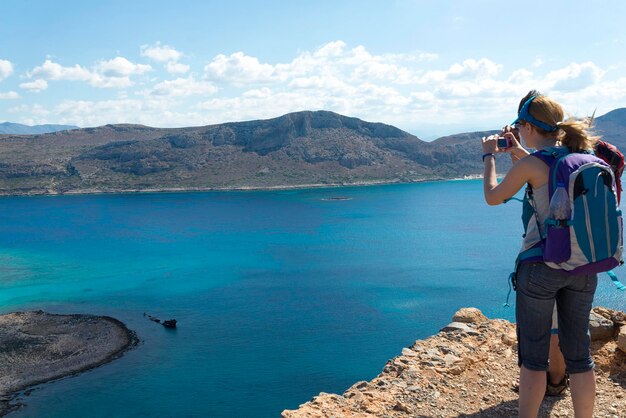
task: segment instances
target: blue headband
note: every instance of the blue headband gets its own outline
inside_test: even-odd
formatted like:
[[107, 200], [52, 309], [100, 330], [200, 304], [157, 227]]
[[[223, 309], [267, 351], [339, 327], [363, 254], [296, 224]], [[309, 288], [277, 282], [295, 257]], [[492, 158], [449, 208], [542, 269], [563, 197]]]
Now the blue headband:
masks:
[[553, 132], [559, 129], [557, 126], [553, 126], [546, 123], [538, 120], [532, 116], [529, 112], [529, 108], [531, 103], [537, 96], [532, 96], [526, 101], [518, 112], [518, 116], [512, 124], [513, 125], [521, 120], [528, 122], [544, 130], [549, 132]]

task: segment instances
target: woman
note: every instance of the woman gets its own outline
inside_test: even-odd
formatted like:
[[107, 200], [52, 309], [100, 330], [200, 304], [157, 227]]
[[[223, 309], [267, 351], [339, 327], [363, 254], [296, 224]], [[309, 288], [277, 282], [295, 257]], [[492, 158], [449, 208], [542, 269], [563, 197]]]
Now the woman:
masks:
[[[565, 361], [559, 347], [557, 311], [556, 303], [553, 309], [552, 320], [550, 344], [549, 355], [549, 362], [547, 374], [547, 382], [545, 396], [563, 396], [564, 392], [569, 387], [569, 379], [567, 374]], [[518, 130], [508, 125], [502, 128], [501, 135], [511, 132], [515, 137], [516, 142], [520, 141]], [[534, 89], [525, 97], [540, 96], [541, 94]], [[515, 163], [520, 160], [513, 158], [513, 162]]]
[[[572, 275], [550, 268], [542, 262], [524, 262], [517, 269], [516, 317], [518, 340], [518, 362], [520, 366], [519, 403], [520, 417], [536, 417], [546, 389], [546, 374], [550, 344], [552, 315], [555, 302], [558, 310], [560, 347], [563, 353], [570, 378], [570, 387], [576, 417], [592, 417], [595, 400], [595, 387], [594, 364], [590, 354], [589, 316], [597, 283], [596, 275]], [[505, 136], [511, 146], [504, 149], [497, 148], [497, 134], [482, 139], [484, 166], [484, 195], [488, 205], [498, 205], [515, 194], [526, 184], [530, 184], [537, 221], [529, 222], [523, 242], [522, 251], [536, 245], [543, 230], [549, 207], [548, 186], [549, 167], [540, 159], [528, 154], [510, 131]], [[593, 149], [597, 138], [589, 135], [587, 122], [573, 119], [563, 121], [564, 113], [560, 105], [546, 96], [538, 95], [536, 91], [531, 91], [521, 100], [518, 110], [518, 117], [514, 123], [527, 147], [542, 150], [557, 146], [566, 146], [572, 153]], [[495, 159], [498, 152], [508, 152], [515, 163], [499, 185], [496, 178]]]

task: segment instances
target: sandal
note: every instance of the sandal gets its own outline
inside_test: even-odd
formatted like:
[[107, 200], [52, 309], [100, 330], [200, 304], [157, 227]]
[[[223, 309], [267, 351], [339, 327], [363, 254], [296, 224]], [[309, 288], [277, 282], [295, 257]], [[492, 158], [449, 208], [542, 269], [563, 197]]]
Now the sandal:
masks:
[[559, 383], [555, 384], [551, 383], [549, 374], [547, 371], [547, 381], [545, 395], [548, 396], [563, 396], [563, 392], [568, 388], [569, 384], [568, 374], [566, 373], [563, 378]]

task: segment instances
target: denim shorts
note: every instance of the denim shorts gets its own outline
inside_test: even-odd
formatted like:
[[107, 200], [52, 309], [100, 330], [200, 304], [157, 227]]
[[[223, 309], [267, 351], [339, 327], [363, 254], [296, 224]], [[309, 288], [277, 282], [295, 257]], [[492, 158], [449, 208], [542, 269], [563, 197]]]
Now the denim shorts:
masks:
[[590, 353], [589, 317], [597, 284], [597, 275], [570, 275], [558, 270], [553, 269], [540, 262], [519, 264], [517, 275], [516, 314], [518, 343], [518, 365], [524, 365], [528, 370], [540, 371], [547, 370], [553, 310], [555, 301], [558, 313], [559, 345], [564, 356], [569, 374], [587, 372], [595, 367]]

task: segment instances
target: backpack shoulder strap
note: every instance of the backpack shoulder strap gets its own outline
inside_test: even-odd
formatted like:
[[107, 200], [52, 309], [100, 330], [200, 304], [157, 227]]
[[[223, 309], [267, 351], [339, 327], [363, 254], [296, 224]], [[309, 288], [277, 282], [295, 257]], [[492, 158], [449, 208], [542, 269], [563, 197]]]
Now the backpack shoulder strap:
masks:
[[545, 163], [549, 168], [557, 157], [550, 152], [546, 150], [541, 150], [535, 152], [531, 154], [530, 155], [539, 159]]
[[530, 155], [532, 155], [542, 160], [549, 168], [549, 176], [548, 180], [549, 192], [551, 197], [557, 185], [557, 173], [561, 162], [567, 157], [573, 154], [566, 147], [558, 146], [554, 147], [550, 147], [536, 152]]
[[530, 155], [534, 156], [544, 162], [548, 167], [552, 167], [555, 161], [560, 159], [566, 156], [570, 153], [568, 149], [564, 147], [552, 147], [542, 150], [536, 151]]

